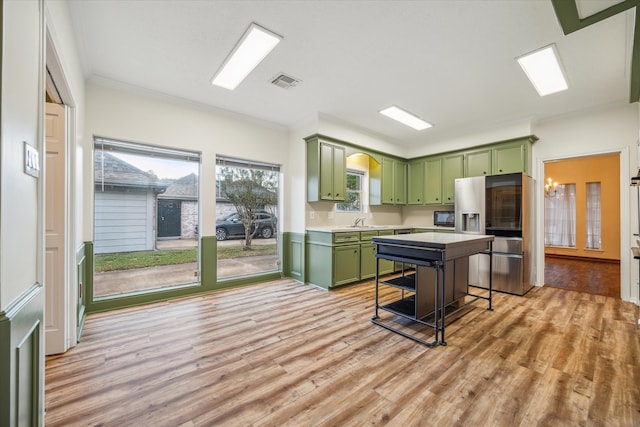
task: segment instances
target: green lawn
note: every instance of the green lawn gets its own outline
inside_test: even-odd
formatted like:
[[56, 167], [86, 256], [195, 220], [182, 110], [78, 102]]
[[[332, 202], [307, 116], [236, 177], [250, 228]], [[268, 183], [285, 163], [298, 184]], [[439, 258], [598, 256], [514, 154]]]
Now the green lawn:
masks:
[[[95, 255], [95, 262], [94, 266], [95, 272], [101, 272], [139, 268], [195, 262], [197, 261], [197, 253], [196, 249], [174, 249], [168, 250], [142, 251]], [[266, 245], [253, 245], [253, 250], [249, 251], [244, 251], [242, 247], [222, 248], [218, 248], [218, 259], [229, 259], [248, 256], [271, 255], [277, 255], [277, 248], [275, 244], [268, 244]]]

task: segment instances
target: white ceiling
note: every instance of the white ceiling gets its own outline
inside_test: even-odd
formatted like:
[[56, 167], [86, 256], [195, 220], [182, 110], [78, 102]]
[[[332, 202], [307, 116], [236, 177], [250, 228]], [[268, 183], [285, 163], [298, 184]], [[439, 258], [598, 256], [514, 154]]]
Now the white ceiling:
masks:
[[[627, 11], [564, 37], [550, 0], [369, 1], [365, 0], [288, 1], [94, 0], [71, 0], [69, 5], [87, 78], [110, 80], [160, 92], [293, 128], [320, 113], [380, 135], [392, 142], [412, 147], [526, 120], [538, 120], [600, 106], [628, 103], [634, 10]], [[252, 21], [284, 36], [283, 40], [234, 92], [213, 86], [208, 82]], [[555, 42], [569, 81], [570, 90], [540, 98], [513, 58]], [[378, 114], [379, 110], [395, 103], [434, 124], [433, 128], [417, 132]], [[269, 83], [281, 71], [303, 80], [299, 86], [286, 91]], [[579, 13], [593, 13], [621, 0], [580, 0]]]

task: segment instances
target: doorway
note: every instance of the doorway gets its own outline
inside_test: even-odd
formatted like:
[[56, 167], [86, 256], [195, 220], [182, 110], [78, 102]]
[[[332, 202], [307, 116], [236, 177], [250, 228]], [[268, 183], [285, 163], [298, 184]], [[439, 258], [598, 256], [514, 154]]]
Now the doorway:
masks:
[[544, 285], [600, 295], [620, 297], [620, 153], [611, 153], [544, 162], [544, 257], [545, 261], [544, 278]]
[[158, 201], [158, 233], [157, 238], [172, 238], [179, 237], [181, 233], [181, 202], [178, 200], [159, 200]]

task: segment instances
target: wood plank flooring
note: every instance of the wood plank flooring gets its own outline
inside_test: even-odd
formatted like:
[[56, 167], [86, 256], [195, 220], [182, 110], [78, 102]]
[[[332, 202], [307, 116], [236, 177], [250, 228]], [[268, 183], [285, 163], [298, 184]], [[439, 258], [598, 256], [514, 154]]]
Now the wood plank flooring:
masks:
[[[81, 342], [66, 354], [46, 358], [46, 426], [334, 426], [388, 425], [393, 426], [640, 426], [640, 336], [636, 325], [637, 307], [617, 299], [548, 287], [533, 289], [523, 297], [496, 294], [492, 313], [481, 300], [447, 327], [447, 347], [428, 348], [370, 323], [374, 302], [374, 284], [369, 282], [327, 292], [286, 279], [244, 288], [89, 316]], [[383, 291], [381, 299], [396, 299], [397, 291]]]

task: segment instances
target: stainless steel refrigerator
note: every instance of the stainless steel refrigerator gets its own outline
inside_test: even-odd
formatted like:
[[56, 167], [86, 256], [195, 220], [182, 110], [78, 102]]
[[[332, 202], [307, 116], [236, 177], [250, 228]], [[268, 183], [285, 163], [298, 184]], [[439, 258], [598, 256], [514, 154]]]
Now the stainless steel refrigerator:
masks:
[[[500, 175], [475, 177], [455, 179], [455, 228], [457, 233], [487, 234], [496, 236], [492, 248], [492, 286], [494, 290], [523, 296], [534, 285], [536, 272], [533, 254], [534, 245], [533, 220], [534, 209], [533, 202], [533, 179], [526, 174], [519, 173]], [[469, 284], [485, 288], [489, 287], [489, 257], [485, 255], [475, 255], [469, 258]]]

